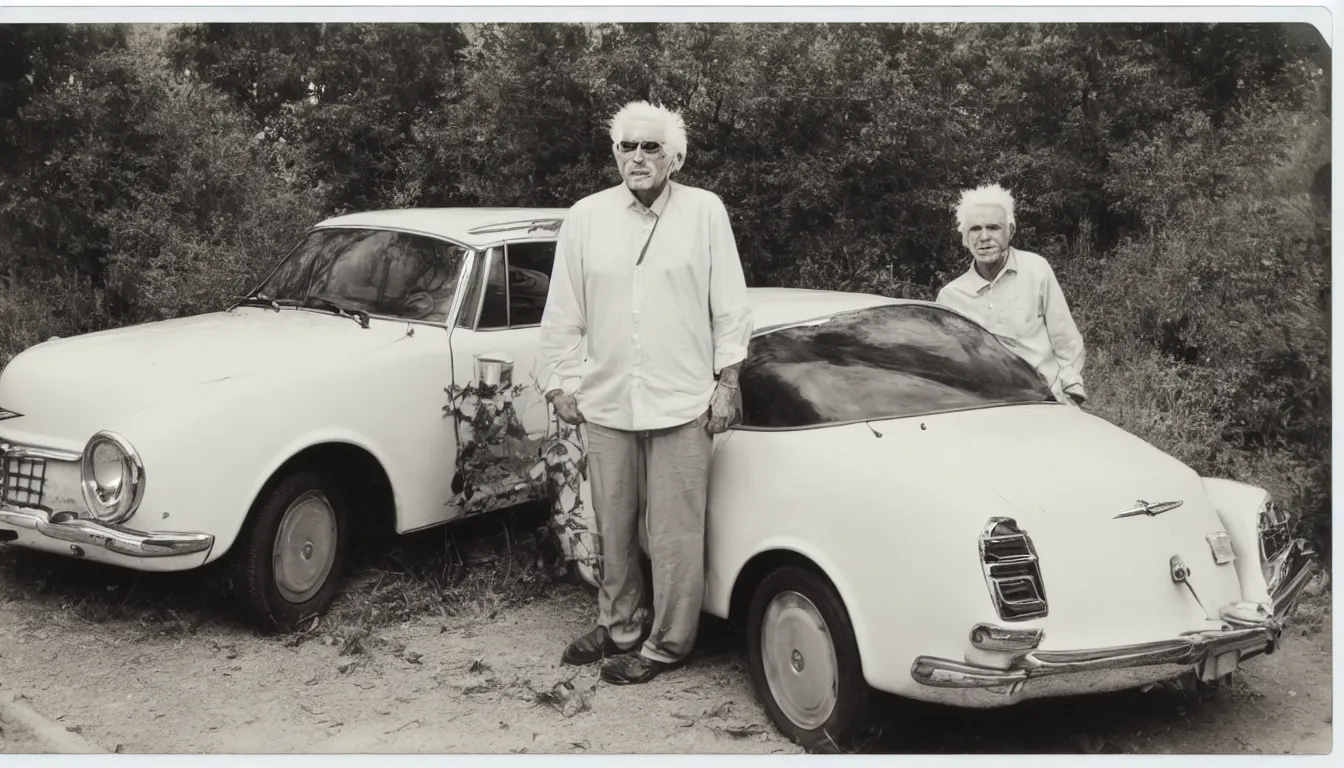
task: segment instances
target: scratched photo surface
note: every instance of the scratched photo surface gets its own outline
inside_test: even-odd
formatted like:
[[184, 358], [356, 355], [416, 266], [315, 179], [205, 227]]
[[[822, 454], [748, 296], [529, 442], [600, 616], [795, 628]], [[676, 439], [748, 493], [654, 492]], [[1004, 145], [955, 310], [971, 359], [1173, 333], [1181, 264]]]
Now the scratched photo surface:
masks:
[[[467, 21], [458, 13], [304, 10], [283, 16], [217, 8], [175, 14], [172, 23], [129, 23], [124, 12], [9, 5], [0, 13], [0, 757], [29, 752], [204, 753], [934, 753], [1329, 754], [1333, 748], [1332, 495], [1332, 43], [1327, 8], [1202, 9], [1162, 22], [1115, 4], [1102, 24], [1091, 7], [994, 19], [957, 7], [938, 23], [896, 10], [861, 24], [865, 9], [760, 12], [749, 22], [734, 8], [634, 22], [630, 13], [527, 11]], [[595, 520], [599, 474], [586, 427], [566, 424], [544, 397], [554, 382], [539, 328], [561, 281], [559, 233], [573, 205], [622, 183], [617, 110], [645, 98], [683, 117], [687, 152], [670, 179], [721, 201], [756, 313], [729, 429], [713, 437], [705, 516], [705, 610], [689, 663], [642, 685], [609, 685], [593, 667], [562, 664], [565, 647], [599, 621], [598, 586], [614, 549]], [[1154, 688], [1132, 664], [1125, 689], [1022, 701], [1012, 697], [1067, 689], [1026, 645], [1061, 656], [1154, 642], [1161, 653], [1222, 632], [1221, 617], [1259, 621], [1264, 586], [1276, 619]], [[1073, 371], [1037, 375], [1032, 301], [1043, 261], [1064, 296], [1086, 353]], [[965, 190], [991, 184], [1012, 192], [1011, 246], [1028, 257], [979, 286], [973, 240], [1011, 227], [959, 203]], [[998, 308], [986, 331], [939, 300]], [[860, 692], [872, 692], [874, 733], [855, 736]], [[593, 228], [594, 244], [619, 236], [614, 218]], [[663, 223], [652, 236], [704, 239]], [[637, 528], [647, 554], [650, 512]]]

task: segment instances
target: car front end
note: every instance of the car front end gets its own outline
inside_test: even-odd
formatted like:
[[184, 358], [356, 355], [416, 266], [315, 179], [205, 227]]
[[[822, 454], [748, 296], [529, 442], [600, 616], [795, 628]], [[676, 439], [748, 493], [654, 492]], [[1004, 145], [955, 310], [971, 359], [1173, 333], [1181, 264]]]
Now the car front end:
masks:
[[215, 537], [205, 532], [142, 531], [125, 524], [138, 510], [144, 498], [146, 478], [143, 460], [130, 441], [115, 432], [100, 431], [89, 439], [82, 450], [69, 450], [0, 434], [0, 542], [10, 542], [23, 547], [146, 571], [182, 570], [197, 567], [208, 559]]
[[[298, 449], [309, 435], [302, 425], [340, 426], [324, 415], [340, 410], [339, 403], [309, 396], [324, 375], [340, 379], [342, 386], [361, 387], [347, 371], [366, 352], [405, 335], [405, 329], [391, 326], [365, 330], [355, 323], [316, 312], [279, 312], [259, 307], [133, 326], [42, 343], [16, 356], [0, 374], [0, 543], [144, 571], [181, 571], [204, 565], [228, 550], [270, 467]], [[278, 416], [274, 403], [289, 402]]]

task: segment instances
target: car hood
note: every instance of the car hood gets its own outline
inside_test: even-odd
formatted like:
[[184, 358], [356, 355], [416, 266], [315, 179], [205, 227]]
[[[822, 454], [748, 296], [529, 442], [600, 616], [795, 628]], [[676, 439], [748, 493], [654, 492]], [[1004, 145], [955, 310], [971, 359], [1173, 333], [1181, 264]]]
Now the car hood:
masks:
[[0, 407], [22, 414], [20, 418], [0, 423], [0, 429], [82, 440], [112, 420], [223, 381], [285, 370], [289, 373], [327, 369], [392, 342], [405, 335], [405, 325], [374, 320], [366, 330], [353, 320], [323, 312], [287, 309], [240, 308], [235, 310], [156, 322], [50, 341], [30, 348], [13, 359], [0, 376]]

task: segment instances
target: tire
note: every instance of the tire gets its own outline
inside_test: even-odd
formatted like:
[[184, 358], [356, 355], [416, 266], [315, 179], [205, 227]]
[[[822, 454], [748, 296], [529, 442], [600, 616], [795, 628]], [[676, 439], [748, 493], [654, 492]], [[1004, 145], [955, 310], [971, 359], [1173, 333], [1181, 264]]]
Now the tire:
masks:
[[[254, 620], [279, 632], [291, 632], [310, 619], [325, 613], [338, 593], [351, 543], [349, 501], [344, 489], [324, 472], [299, 468], [269, 488], [257, 502], [234, 548], [233, 580], [238, 598]], [[290, 546], [280, 543], [282, 531]]]
[[790, 740], [810, 751], [851, 750], [871, 719], [871, 690], [863, 677], [860, 657], [847, 610], [833, 586], [819, 574], [803, 567], [785, 566], [770, 572], [756, 588], [749, 607], [747, 627], [749, 673], [756, 692], [777, 728]]

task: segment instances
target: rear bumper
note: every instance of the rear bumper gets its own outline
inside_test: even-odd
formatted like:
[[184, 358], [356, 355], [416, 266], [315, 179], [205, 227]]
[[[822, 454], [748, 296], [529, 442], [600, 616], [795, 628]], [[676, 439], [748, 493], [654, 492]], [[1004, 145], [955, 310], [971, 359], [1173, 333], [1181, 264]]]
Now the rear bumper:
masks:
[[1271, 616], [1260, 621], [1228, 620], [1223, 629], [1192, 632], [1173, 639], [1140, 644], [1088, 650], [1032, 650], [1017, 657], [1006, 670], [928, 656], [917, 657], [910, 673], [920, 686], [916, 698], [962, 707], [1000, 707], [1030, 699], [1121, 690], [1172, 679], [1193, 672], [1208, 680], [1232, 672], [1240, 661], [1275, 650], [1304, 587], [1322, 570], [1319, 560], [1303, 541], [1295, 541], [1277, 557], [1270, 585], [1273, 608]]
[[66, 519], [53, 521], [45, 510], [0, 504], [0, 532], [13, 531], [12, 543], [18, 546], [145, 571], [170, 571], [190, 569], [204, 564], [213, 546], [215, 536], [205, 533], [147, 533], [116, 526], [108, 526], [89, 519]]

